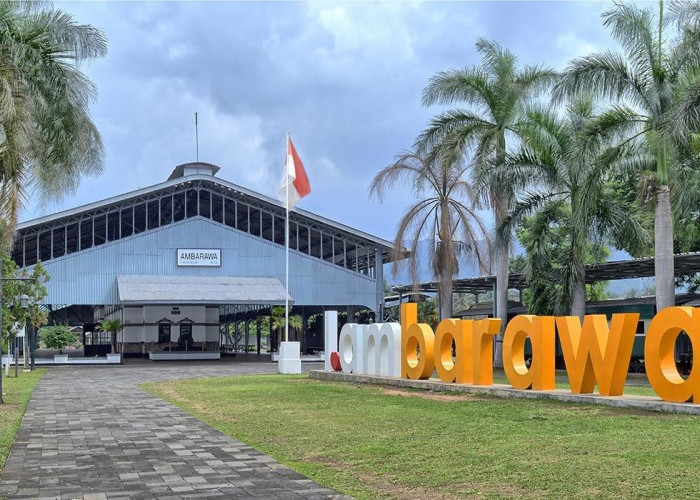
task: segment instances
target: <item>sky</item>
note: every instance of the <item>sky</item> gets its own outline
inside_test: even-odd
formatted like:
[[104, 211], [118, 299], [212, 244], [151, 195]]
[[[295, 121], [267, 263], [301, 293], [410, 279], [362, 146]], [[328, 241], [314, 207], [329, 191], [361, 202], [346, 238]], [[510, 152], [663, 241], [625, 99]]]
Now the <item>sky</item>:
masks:
[[25, 220], [99, 200], [165, 181], [176, 165], [195, 160], [194, 112], [199, 113], [199, 159], [220, 166], [220, 178], [270, 196], [277, 196], [285, 154], [286, 132], [290, 133], [312, 184], [312, 193], [297, 206], [391, 241], [400, 216], [416, 196], [408, 188], [396, 188], [380, 203], [367, 197], [371, 179], [412, 143], [441, 107], [421, 107], [421, 92], [431, 76], [440, 71], [477, 65], [475, 42], [480, 36], [495, 40], [516, 53], [522, 63], [545, 64], [561, 70], [573, 58], [610, 47], [612, 43], [601, 22], [600, 14], [612, 4], [596, 2], [56, 2], [53, 6], [71, 13], [77, 22], [92, 25], [104, 31], [110, 48], [107, 57], [82, 65], [82, 69], [97, 86], [98, 96], [90, 112], [102, 135], [106, 151], [104, 171], [99, 177], [85, 178], [77, 192], [50, 206], [34, 196], [21, 220]]

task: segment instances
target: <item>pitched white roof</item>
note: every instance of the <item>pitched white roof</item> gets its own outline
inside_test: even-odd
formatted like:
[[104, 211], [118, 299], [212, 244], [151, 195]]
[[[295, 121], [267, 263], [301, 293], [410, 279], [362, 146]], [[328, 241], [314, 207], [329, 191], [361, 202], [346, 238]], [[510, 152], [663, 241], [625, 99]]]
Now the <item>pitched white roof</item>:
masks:
[[287, 297], [293, 303], [279, 279], [267, 277], [207, 277], [185, 276], [123, 275], [117, 275], [117, 282], [119, 302], [123, 304], [209, 304], [213, 305], [234, 304], [284, 304]]

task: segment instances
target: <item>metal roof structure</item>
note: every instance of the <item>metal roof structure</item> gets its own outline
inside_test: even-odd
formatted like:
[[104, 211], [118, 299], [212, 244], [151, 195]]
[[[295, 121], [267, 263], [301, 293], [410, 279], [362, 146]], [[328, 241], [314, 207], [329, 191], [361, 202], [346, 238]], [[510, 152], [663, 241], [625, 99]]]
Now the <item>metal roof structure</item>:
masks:
[[[585, 275], [585, 283], [591, 283], [605, 281], [650, 277], [654, 276], [654, 257], [608, 262], [586, 266]], [[479, 294], [491, 291], [497, 278], [493, 275], [469, 278], [457, 279], [453, 280], [453, 293], [466, 293]], [[686, 274], [692, 274], [700, 272], [700, 252], [674, 255], [674, 269], [676, 276]], [[438, 292], [438, 282], [426, 282], [415, 285], [405, 285], [393, 287], [398, 293], [411, 293], [417, 290], [423, 292]], [[508, 284], [508, 289], [520, 289], [527, 288], [527, 281], [524, 273], [510, 273]]]
[[[196, 174], [173, 177], [174, 173], [170, 179], [164, 182], [84, 205], [27, 221], [22, 222], [17, 225], [17, 231], [21, 231], [34, 228], [36, 226], [47, 225], [78, 216], [85, 212], [93, 211], [109, 205], [117, 205], [122, 202], [144, 197], [155, 192], [172, 188], [180, 184], [192, 183], [196, 181], [203, 181], [215, 184], [233, 193], [256, 199], [256, 201], [284, 211], [284, 205], [281, 201], [207, 174]], [[373, 243], [386, 252], [385, 262], [389, 262], [393, 243], [389, 241], [305, 210], [295, 207], [290, 216], [297, 215], [308, 220], [368, 241]], [[180, 165], [174, 170], [176, 171], [185, 165]]]
[[293, 302], [278, 279], [262, 277], [219, 277], [132, 275], [117, 275], [117, 285], [120, 304], [148, 305], [183, 304], [192, 304], [215, 305], [220, 304], [283, 305], [286, 299]]

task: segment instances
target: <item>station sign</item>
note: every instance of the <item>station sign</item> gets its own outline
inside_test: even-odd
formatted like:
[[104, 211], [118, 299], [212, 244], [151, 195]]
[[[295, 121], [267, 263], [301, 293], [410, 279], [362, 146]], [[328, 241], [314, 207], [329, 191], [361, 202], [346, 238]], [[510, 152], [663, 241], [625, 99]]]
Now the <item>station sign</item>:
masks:
[[177, 267], [221, 267], [221, 249], [204, 249], [182, 248], [177, 248]]

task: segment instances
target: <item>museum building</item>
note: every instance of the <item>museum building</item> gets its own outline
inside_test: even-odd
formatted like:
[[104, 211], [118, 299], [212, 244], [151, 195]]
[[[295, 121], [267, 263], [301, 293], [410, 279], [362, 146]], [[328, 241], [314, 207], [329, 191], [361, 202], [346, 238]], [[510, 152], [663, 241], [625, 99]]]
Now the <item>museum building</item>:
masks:
[[285, 208], [281, 202], [215, 177], [220, 167], [201, 161], [177, 166], [166, 182], [19, 224], [12, 259], [22, 268], [28, 268], [40, 261], [50, 275], [46, 304], [51, 322], [82, 326], [85, 357], [103, 354], [109, 349], [109, 335], [95, 327], [105, 318], [119, 318], [124, 326], [119, 336], [120, 350], [128, 357], [175, 351], [200, 352], [217, 359], [221, 352], [263, 352], [270, 347], [270, 339], [261, 339], [261, 321], [271, 321], [271, 308], [284, 304], [288, 294], [294, 315], [300, 315], [303, 325], [297, 334], [303, 353], [323, 349], [323, 336], [319, 328], [308, 328], [309, 318], [329, 309], [352, 313], [369, 309], [382, 318], [384, 304], [383, 265], [392, 260], [392, 243], [299, 208], [290, 212], [290, 290], [284, 289], [285, 261]]

